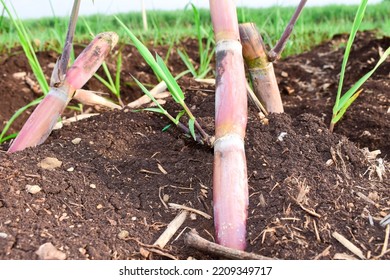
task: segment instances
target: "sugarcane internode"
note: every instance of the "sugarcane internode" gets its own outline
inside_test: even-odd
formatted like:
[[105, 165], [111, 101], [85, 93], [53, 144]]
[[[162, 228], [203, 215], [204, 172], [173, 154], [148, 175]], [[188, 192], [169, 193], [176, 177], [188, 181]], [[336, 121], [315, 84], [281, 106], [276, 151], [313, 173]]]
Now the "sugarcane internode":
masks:
[[48, 94], [37, 107], [26, 122], [8, 150], [8, 153], [19, 151], [29, 147], [33, 147], [42, 144], [50, 134], [54, 126], [77, 90], [84, 86], [101, 65], [108, 54], [118, 41], [118, 35], [113, 32], [106, 32], [98, 35], [77, 58], [73, 65], [66, 73], [64, 81], [59, 84], [53, 84]]
[[214, 220], [216, 231], [216, 239], [219, 244], [235, 249], [244, 250], [246, 246], [246, 226], [248, 199], [247, 171], [244, 144], [244, 140], [247, 121], [247, 101], [245, 72], [239, 33], [235, 3], [231, 0], [210, 0], [210, 9], [216, 41], [216, 82], [215, 105], [215, 140], [214, 147], [213, 192]]

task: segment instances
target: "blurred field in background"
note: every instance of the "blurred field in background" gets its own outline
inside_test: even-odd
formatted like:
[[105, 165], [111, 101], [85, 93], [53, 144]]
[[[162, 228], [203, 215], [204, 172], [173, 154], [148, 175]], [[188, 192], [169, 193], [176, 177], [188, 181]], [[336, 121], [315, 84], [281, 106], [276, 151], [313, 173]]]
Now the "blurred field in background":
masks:
[[[321, 7], [306, 7], [301, 16], [293, 33], [292, 38], [285, 49], [284, 56], [300, 53], [325, 40], [329, 39], [336, 34], [349, 32], [353, 21], [357, 6], [332, 5]], [[141, 13], [136, 12], [117, 15], [145, 43], [157, 45], [171, 45], [187, 37], [196, 38], [196, 32], [192, 10], [189, 8], [182, 11], [148, 11], [148, 31], [143, 30]], [[264, 40], [269, 46], [273, 46], [285, 27], [295, 8], [285, 7], [274, 7], [261, 9], [245, 8], [238, 8], [239, 22], [255, 22], [263, 36]], [[35, 20], [28, 20], [24, 21], [27, 28], [30, 32], [38, 50], [55, 50], [60, 52], [66, 34], [67, 18], [52, 17]], [[130, 43], [113, 16], [99, 15], [82, 17], [78, 24], [76, 34], [76, 42], [84, 42], [91, 38], [87, 28], [87, 23], [91, 28], [92, 32], [97, 33], [110, 30], [118, 32], [123, 43]], [[390, 35], [390, 1], [383, 1], [382, 3], [368, 6], [361, 30], [376, 30], [378, 36], [385, 35]], [[18, 44], [18, 38], [13, 27], [3, 13], [0, 19], [0, 52], [9, 51]], [[201, 21], [206, 32], [211, 29], [211, 25], [209, 11], [205, 9], [200, 9]]]

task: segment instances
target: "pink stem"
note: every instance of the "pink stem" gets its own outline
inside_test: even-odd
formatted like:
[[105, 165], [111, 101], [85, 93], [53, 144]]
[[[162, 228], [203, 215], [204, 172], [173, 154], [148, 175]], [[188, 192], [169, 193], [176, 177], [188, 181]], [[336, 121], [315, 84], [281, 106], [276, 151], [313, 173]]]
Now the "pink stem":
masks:
[[210, 0], [210, 8], [216, 41], [216, 80], [215, 129], [214, 164], [213, 187], [214, 220], [216, 231], [216, 239], [219, 244], [236, 249], [244, 250], [246, 246], [246, 225], [248, 201], [248, 195], [247, 174], [244, 141], [247, 119], [247, 104], [246, 83], [244, 65], [242, 54], [242, 47], [239, 41], [239, 35], [236, 8], [233, 0]]
[[83, 51], [76, 60], [72, 67], [67, 71], [64, 82], [58, 87], [52, 87], [49, 93], [36, 108], [23, 127], [7, 152], [10, 153], [20, 151], [28, 147], [33, 147], [43, 143], [50, 134], [55, 124], [63, 112], [69, 102], [73, 97], [75, 90], [80, 89], [92, 76], [100, 66], [110, 51], [118, 41], [118, 36], [112, 32], [108, 32], [97, 35], [93, 41]]
[[25, 148], [42, 144], [48, 137], [69, 101], [69, 93], [73, 90], [68, 87], [55, 88], [51, 88], [48, 94], [40, 103], [26, 122], [16, 138], [12, 143], [8, 151], [8, 153], [24, 150]]

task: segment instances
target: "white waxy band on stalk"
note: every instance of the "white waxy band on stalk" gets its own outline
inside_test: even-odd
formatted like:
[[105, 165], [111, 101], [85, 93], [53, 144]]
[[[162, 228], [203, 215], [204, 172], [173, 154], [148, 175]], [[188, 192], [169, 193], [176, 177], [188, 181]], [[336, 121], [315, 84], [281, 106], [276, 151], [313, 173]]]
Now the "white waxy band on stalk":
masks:
[[234, 133], [230, 133], [225, 135], [224, 136], [217, 139], [214, 143], [214, 150], [217, 151], [223, 151], [227, 149], [229, 149], [229, 150], [233, 147], [235, 147], [241, 150], [244, 150], [244, 142], [243, 140], [238, 134]]
[[52, 87], [49, 92], [49, 94], [65, 101], [67, 101], [69, 97], [68, 96], [68, 95], [64, 90], [60, 88]]
[[226, 51], [230, 50], [235, 51], [242, 52], [242, 46], [240, 42], [236, 40], [222, 40], [218, 42], [217, 41], [216, 49], [216, 53], [220, 52], [221, 51]]

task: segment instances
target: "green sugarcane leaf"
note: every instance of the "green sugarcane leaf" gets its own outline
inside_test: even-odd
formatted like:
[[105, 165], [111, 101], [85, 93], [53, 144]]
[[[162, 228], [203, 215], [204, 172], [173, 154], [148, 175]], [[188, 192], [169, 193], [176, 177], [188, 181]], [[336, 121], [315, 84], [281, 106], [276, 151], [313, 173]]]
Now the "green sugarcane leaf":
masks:
[[188, 122], [189, 128], [191, 135], [192, 136], [194, 140], [196, 140], [195, 129], [195, 119], [190, 118]]
[[345, 113], [349, 106], [355, 101], [362, 91], [363, 90], [360, 90], [352, 96], [345, 104], [341, 109], [332, 119], [332, 123], [334, 124], [338, 122], [342, 117]]
[[93, 76], [97, 79], [113, 93], [115, 94], [115, 89], [112, 85], [99, 75], [95, 73]]
[[171, 124], [169, 124], [165, 126], [162, 130], [162, 132], [164, 132], [168, 130], [171, 126]]
[[[191, 4], [192, 8], [194, 17], [195, 26], [197, 31], [197, 35], [199, 52], [201, 55], [203, 52], [203, 48], [202, 35], [201, 26], [200, 15], [198, 10], [194, 4], [192, 2]], [[202, 61], [201, 62], [202, 64]]]
[[91, 36], [93, 38], [95, 37], [94, 33], [93, 33], [91, 28], [87, 21], [83, 18], [82, 19], [86, 27], [88, 32]]
[[163, 108], [155, 98], [145, 86], [137, 79], [133, 76], [132, 77], [137, 84], [146, 95], [156, 104], [159, 108], [160, 109], [166, 112]]
[[333, 114], [338, 114], [336, 113], [340, 110], [336, 108], [340, 108], [339, 103], [343, 86], [344, 78], [347, 64], [351, 48], [355, 37], [364, 16], [364, 14], [367, 4], [368, 0], [362, 0], [362, 1], [358, 8], [352, 27], [348, 41], [346, 47], [343, 59], [341, 68], [340, 77], [337, 93], [335, 104], [333, 110]]
[[199, 74], [197, 78], [200, 79], [202, 79], [212, 70], [211, 67], [206, 68], [203, 72], [202, 72]]
[[189, 73], [192, 73], [188, 70], [186, 70], [178, 74], [175, 78], [176, 81], [183, 77], [184, 76]]
[[173, 82], [173, 85], [177, 84], [174, 82], [172, 81], [176, 81], [175, 80], [173, 76], [168, 68], [165, 63], [163, 59], [156, 53], [156, 62], [160, 68], [164, 73], [170, 82]]
[[[146, 95], [157, 105], [158, 109], [160, 109], [162, 113], [163, 114], [167, 117], [176, 125], [179, 123], [161, 106], [161, 105], [149, 91], [149, 90], [146, 89], [143, 84], [138, 81], [133, 75], [132, 77], [135, 81], [137, 84]], [[149, 108], [152, 109], [157, 109], [155, 108]]]
[[161, 57], [157, 54], [156, 55], [156, 61], [160, 68], [164, 73], [166, 78], [166, 80], [164, 79], [165, 83], [166, 81], [167, 86], [171, 93], [173, 98], [177, 103], [182, 104], [184, 101], [184, 94], [173, 76], [169, 70]]
[[17, 32], [18, 38], [21, 45], [31, 67], [34, 74], [41, 88], [45, 95], [49, 92], [49, 85], [46, 80], [45, 76], [42, 69], [36, 56], [35, 51], [31, 43], [31, 40], [26, 29], [23, 24], [18, 17], [15, 8], [11, 5], [14, 11], [15, 18], [11, 13], [4, 1], [5, 0], [0, 0], [2, 4], [4, 9], [8, 15], [12, 23], [15, 27]]
[[127, 27], [119, 18], [115, 16], [115, 17], [120, 24], [124, 29], [127, 34], [130, 38], [133, 43], [145, 60], [150, 66], [156, 63], [153, 56], [148, 49]]
[[150, 51], [148, 49], [127, 27], [118, 17], [114, 16], [119, 23], [124, 29], [126, 33], [130, 38], [134, 45], [147, 63], [152, 69], [158, 78], [162, 79], [163, 80], [167, 83], [168, 88], [170, 87], [169, 86], [166, 80], [167, 78], [161, 68], [159, 67]]
[[176, 119], [177, 122], [179, 122], [181, 117], [185, 114], [185, 110], [183, 110], [179, 112], [175, 119]]
[[387, 58], [390, 54], [390, 46], [383, 54], [380, 58], [375, 67], [356, 82], [351, 88], [351, 89], [346, 92], [341, 98], [337, 107], [335, 105], [335, 112], [337, 115], [337, 112], [341, 110], [349, 100], [357, 91], [372, 75], [377, 69]]
[[142, 109], [144, 111], [148, 111], [158, 113], [164, 114], [165, 116], [165, 111], [159, 108], [146, 108]]
[[157, 56], [157, 63], [153, 56], [150, 52], [126, 26], [118, 17], [115, 17], [132, 41], [135, 46], [148, 64], [153, 70], [157, 77], [164, 80], [173, 97], [176, 102], [182, 104], [184, 101], [184, 95], [172, 75], [169, 71], [161, 57]]
[[2, 131], [0, 135], [0, 142], [12, 124], [23, 112], [29, 108], [38, 104], [42, 101], [43, 97], [44, 96], [42, 96], [37, 99], [33, 100], [33, 101], [23, 107], [19, 108], [12, 116], [7, 122]]
[[193, 77], [197, 77], [197, 74], [195, 68], [189, 58], [187, 53], [184, 53], [180, 50], [178, 50], [178, 53], [180, 57], [186, 66], [189, 71], [190, 71], [193, 76]]
[[15, 137], [19, 134], [18, 133], [14, 133], [12, 134], [11, 134], [7, 136], [3, 137], [5, 138], [0, 139], [0, 144], [9, 140], [12, 139], [17, 138]]
[[120, 52], [119, 51], [118, 56], [116, 68], [115, 87], [117, 92], [118, 97], [120, 94], [120, 81], [122, 65], [122, 52]]
[[111, 76], [111, 74], [106, 63], [104, 61], [102, 64], [102, 67], [110, 85], [110, 89], [116, 96], [117, 94], [116, 90], [115, 85]]

